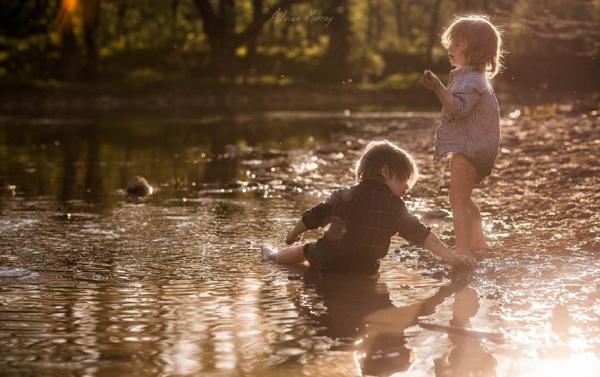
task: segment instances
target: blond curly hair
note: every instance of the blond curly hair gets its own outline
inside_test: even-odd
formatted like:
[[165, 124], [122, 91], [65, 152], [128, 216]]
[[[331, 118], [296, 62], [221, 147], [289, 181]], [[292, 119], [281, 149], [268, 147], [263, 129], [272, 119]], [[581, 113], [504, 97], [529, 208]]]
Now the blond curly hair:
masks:
[[465, 49], [464, 53], [467, 64], [474, 67], [478, 70], [486, 73], [491, 78], [498, 74], [502, 68], [502, 34], [500, 28], [492, 24], [485, 15], [469, 15], [465, 16], [457, 17], [444, 32], [442, 35], [442, 44], [447, 50], [453, 43], [465, 44]]

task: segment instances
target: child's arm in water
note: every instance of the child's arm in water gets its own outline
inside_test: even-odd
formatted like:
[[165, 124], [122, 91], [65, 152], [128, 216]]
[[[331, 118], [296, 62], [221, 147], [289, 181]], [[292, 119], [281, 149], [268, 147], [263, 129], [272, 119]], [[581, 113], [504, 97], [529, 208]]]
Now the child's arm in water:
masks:
[[299, 240], [300, 235], [308, 230], [301, 218], [295, 225], [292, 229], [289, 230], [286, 237], [285, 242], [288, 246], [294, 243]]
[[477, 265], [477, 262], [474, 258], [461, 255], [457, 255], [451, 252], [437, 237], [433, 232], [430, 232], [425, 241], [423, 246], [428, 250], [434, 254], [438, 256], [444, 260], [449, 264], [453, 266], [466, 265], [473, 267]]
[[426, 70], [423, 75], [421, 79], [422, 84], [427, 88], [435, 92], [443, 106], [447, 111], [452, 112], [454, 111], [454, 100], [452, 95], [450, 91], [445, 87], [437, 76], [429, 70]]

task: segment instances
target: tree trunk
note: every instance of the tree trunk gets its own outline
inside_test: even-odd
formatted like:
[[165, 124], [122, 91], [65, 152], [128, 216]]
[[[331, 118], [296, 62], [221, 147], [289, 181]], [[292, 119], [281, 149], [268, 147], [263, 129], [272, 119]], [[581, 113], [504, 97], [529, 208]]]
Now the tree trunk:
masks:
[[394, 0], [394, 9], [396, 25], [397, 33], [398, 37], [402, 39], [403, 38], [405, 37], [405, 25], [406, 27], [404, 20], [404, 4], [403, 0]]
[[179, 6], [180, 0], [172, 0], [171, 7], [171, 40], [172, 40], [174, 44], [177, 40], [177, 14]]
[[[286, 47], [290, 45], [289, 40], [290, 29], [291, 23], [287, 22], [284, 22], [282, 26], [283, 28], [280, 38], [280, 44]], [[282, 7], [281, 12], [287, 12], [287, 14], [291, 17], [292, 17], [291, 12], [291, 10], [289, 6], [287, 6], [283, 8]]]
[[210, 51], [209, 58], [209, 65], [208, 70], [212, 73], [231, 73], [234, 67], [234, 61], [236, 45], [232, 37], [225, 34], [220, 35], [209, 38]]
[[74, 31], [72, 22], [70, 18], [67, 18], [64, 23], [61, 30], [61, 42], [60, 53], [61, 75], [62, 79], [69, 80], [75, 79], [78, 73], [79, 57], [79, 52], [76, 37]]
[[278, 9], [286, 7], [299, 0], [281, 0], [264, 13], [260, 12], [255, 14], [253, 20], [242, 33], [235, 33], [235, 26], [236, 20], [235, 13], [234, 0], [221, 0], [219, 3], [219, 11], [217, 15], [209, 0], [194, 0], [194, 3], [198, 9], [202, 19], [203, 29], [209, 42], [210, 47], [209, 64], [208, 68], [211, 73], [232, 73], [234, 66], [235, 50], [238, 46], [250, 43], [252, 39], [258, 36], [265, 22], [269, 20]]
[[383, 15], [381, 3], [380, 1], [377, 1], [375, 10], [376, 20], [375, 35], [376, 39], [375, 43], [373, 47], [376, 52], [380, 51], [379, 45], [380, 47], [380, 42], [382, 38], [382, 35], [385, 24], [385, 18]]
[[[252, 70], [255, 66], [256, 62], [256, 51], [258, 35], [256, 34], [249, 37], [247, 45], [247, 56], [246, 54], [247, 68], [248, 70]], [[253, 0], [253, 21], [257, 21], [262, 13], [263, 4], [263, 0]]]
[[372, 45], [373, 44], [375, 32], [374, 33], [375, 25], [375, 13], [374, 6], [373, 2], [377, 0], [367, 0], [367, 19], [366, 36], [366, 40], [368, 45]]
[[336, 80], [341, 80], [347, 78], [349, 74], [349, 67], [348, 60], [350, 49], [350, 39], [351, 35], [349, 17], [349, 0], [331, 0], [328, 8], [326, 9], [325, 16], [333, 17], [333, 20], [329, 26], [329, 43], [321, 65], [326, 77], [330, 77]]
[[432, 53], [434, 44], [437, 38], [437, 32], [439, 15], [439, 11], [441, 4], [441, 0], [436, 0], [431, 14], [431, 21], [429, 31], [429, 35], [427, 49], [426, 53], [427, 63], [430, 64], [432, 63], [433, 59]]
[[202, 18], [202, 23], [204, 32], [207, 37], [210, 48], [208, 68], [209, 74], [216, 74], [230, 71], [233, 59], [235, 46], [232, 32], [235, 20], [235, 16], [229, 13], [234, 12], [234, 7], [233, 0], [221, 0], [219, 3], [219, 11], [217, 14], [208, 0], [195, 0], [195, 4], [199, 11]]
[[130, 49], [130, 43], [128, 29], [126, 25], [126, 18], [128, 7], [128, 0], [123, 0], [119, 2], [117, 13], [117, 34], [123, 36], [125, 43], [125, 49], [128, 53]]
[[87, 76], [93, 76], [96, 74], [98, 53], [97, 49], [96, 34], [99, 22], [100, 4], [100, 0], [88, 0], [83, 2], [83, 36], [85, 47], [86, 56], [85, 67], [85, 72]]

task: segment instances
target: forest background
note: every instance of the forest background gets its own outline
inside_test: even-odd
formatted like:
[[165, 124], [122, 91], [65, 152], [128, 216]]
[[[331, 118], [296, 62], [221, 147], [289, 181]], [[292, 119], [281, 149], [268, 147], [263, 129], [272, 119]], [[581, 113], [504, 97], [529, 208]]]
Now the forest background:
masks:
[[87, 98], [106, 107], [106, 95], [116, 103], [152, 98], [149, 103], [166, 107], [177, 103], [205, 107], [222, 105], [239, 106], [284, 106], [293, 102], [296, 106], [344, 106], [351, 103], [433, 102], [418, 81], [423, 70], [429, 67], [446, 79], [450, 68], [439, 36], [457, 14], [487, 14], [493, 23], [501, 26], [505, 39], [504, 71], [495, 79], [497, 90], [515, 102], [526, 103], [544, 98], [581, 98], [597, 92], [600, 75], [598, 60], [600, 48], [600, 1], [464, 0], [168, 0], [3, 0], [0, 9], [0, 92], [5, 108], [46, 106], [84, 106], [79, 102], [59, 99]]

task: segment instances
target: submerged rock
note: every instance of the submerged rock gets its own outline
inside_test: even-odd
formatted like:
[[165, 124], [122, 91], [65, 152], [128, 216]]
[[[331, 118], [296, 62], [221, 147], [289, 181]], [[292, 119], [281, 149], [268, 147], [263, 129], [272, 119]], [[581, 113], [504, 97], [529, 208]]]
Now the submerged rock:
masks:
[[0, 189], [0, 193], [3, 194], [11, 196], [15, 196], [16, 194], [16, 185], [15, 185], [7, 184], [9, 185], [2, 186]]
[[431, 210], [423, 214], [423, 217], [427, 219], [441, 219], [449, 217], [450, 215], [449, 211], [441, 209], [439, 210]]
[[153, 188], [144, 177], [140, 176], [136, 176], [131, 179], [127, 185], [125, 191], [126, 189], [127, 194], [134, 196], [138, 196], [142, 197], [150, 195], [153, 193]]

